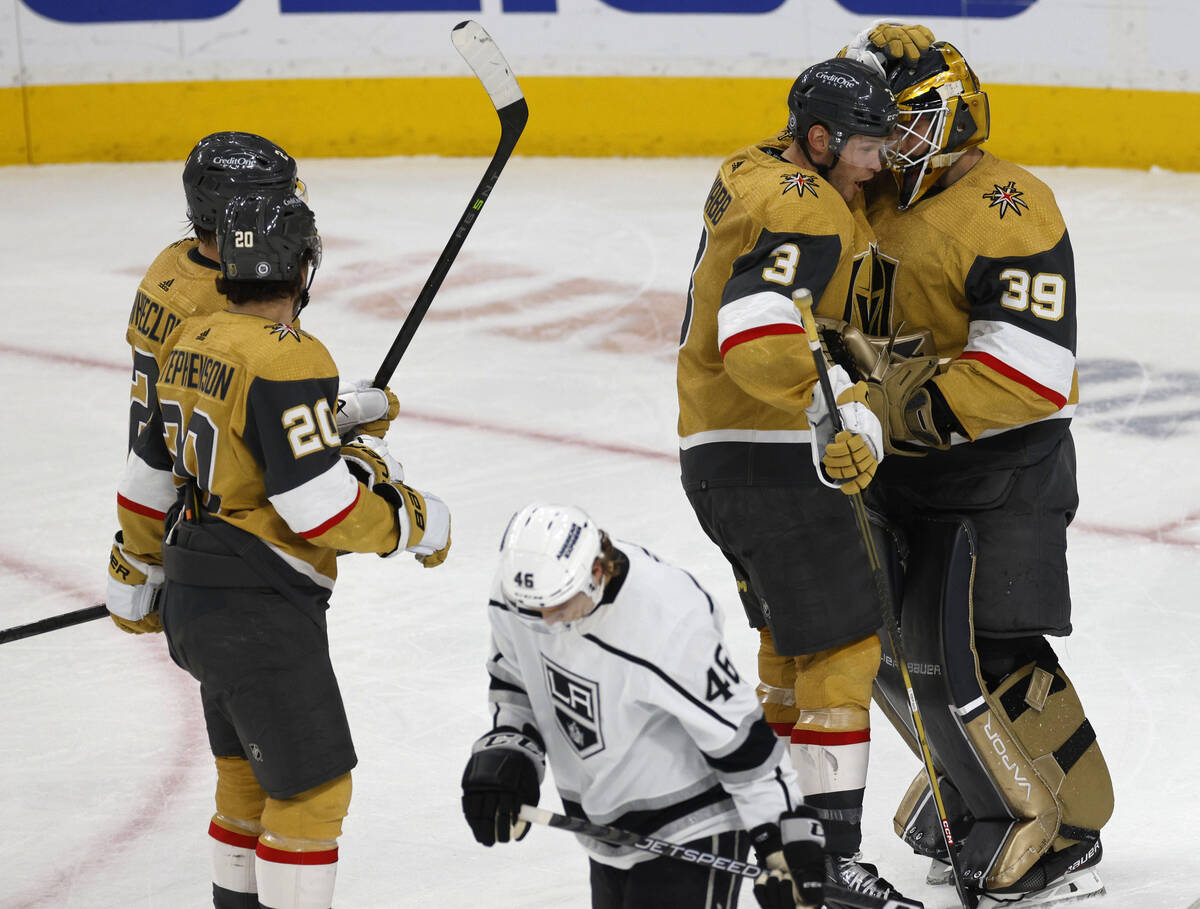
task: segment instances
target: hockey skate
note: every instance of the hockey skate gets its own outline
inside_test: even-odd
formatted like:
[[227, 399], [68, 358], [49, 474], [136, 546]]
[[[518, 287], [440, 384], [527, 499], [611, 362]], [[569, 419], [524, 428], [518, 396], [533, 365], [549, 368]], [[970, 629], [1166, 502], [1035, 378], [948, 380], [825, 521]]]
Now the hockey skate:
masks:
[[[897, 891], [895, 887], [879, 876], [875, 865], [861, 862], [861, 852], [851, 856], [841, 855], [829, 855], [825, 856], [826, 868], [826, 880], [858, 893], [883, 899], [898, 901], [897, 905], [914, 909], [924, 909], [924, 904], [916, 900], [905, 897]], [[845, 909], [845, 904], [827, 898], [826, 905], [829, 909]]]

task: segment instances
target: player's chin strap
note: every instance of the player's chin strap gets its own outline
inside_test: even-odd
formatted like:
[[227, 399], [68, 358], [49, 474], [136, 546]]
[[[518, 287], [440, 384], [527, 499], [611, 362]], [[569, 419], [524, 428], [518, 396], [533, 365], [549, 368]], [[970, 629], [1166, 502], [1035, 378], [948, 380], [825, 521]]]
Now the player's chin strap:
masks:
[[953, 164], [965, 154], [966, 150], [955, 151], [957, 152], [942, 153], [934, 155], [929, 158], [929, 166], [932, 168], [948, 167]]

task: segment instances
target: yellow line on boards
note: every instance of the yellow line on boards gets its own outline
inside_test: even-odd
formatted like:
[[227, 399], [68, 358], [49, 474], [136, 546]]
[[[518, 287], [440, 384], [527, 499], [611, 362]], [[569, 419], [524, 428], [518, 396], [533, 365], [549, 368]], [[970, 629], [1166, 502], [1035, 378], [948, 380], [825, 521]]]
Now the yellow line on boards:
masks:
[[[298, 157], [410, 155], [489, 156], [499, 133], [487, 97], [474, 78], [369, 78], [41, 85], [0, 89], [0, 164], [100, 161], [182, 160], [198, 137], [217, 130], [238, 129], [265, 134]], [[519, 154], [555, 156], [720, 156], [785, 126], [788, 79], [758, 78], [596, 76], [592, 77], [520, 76], [532, 112]], [[988, 149], [1025, 164], [1200, 170], [1200, 94], [1196, 93], [987, 84], [993, 124]], [[1172, 123], [1169, 137], [1146, 131], [1146, 123]]]

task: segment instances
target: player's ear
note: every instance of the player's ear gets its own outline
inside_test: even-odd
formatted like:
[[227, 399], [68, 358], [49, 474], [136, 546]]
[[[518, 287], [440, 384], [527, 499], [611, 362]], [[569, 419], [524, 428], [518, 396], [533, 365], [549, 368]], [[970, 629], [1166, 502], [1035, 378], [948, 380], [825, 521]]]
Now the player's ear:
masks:
[[807, 141], [808, 147], [814, 154], [823, 155], [829, 148], [829, 144], [830, 134], [827, 128], [823, 125], [819, 123], [815, 123], [810, 128], [807, 135]]

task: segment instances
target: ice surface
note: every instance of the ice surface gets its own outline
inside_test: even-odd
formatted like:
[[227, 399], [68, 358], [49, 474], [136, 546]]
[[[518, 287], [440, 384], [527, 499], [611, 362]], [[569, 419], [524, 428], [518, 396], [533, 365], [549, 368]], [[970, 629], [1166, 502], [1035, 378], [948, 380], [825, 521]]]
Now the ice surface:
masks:
[[[510, 512], [533, 498], [573, 502], [590, 510], [601, 525], [691, 569], [725, 607], [735, 661], [752, 677], [757, 637], [745, 627], [726, 565], [698, 528], [677, 480], [673, 354], [714, 160], [516, 159], [510, 163], [393, 381], [404, 408], [389, 437], [413, 484], [443, 495], [454, 511], [454, 547], [446, 566], [430, 572], [408, 559], [344, 558], [330, 622], [332, 648], [361, 761], [341, 847], [337, 907], [529, 908], [588, 905], [586, 861], [571, 835], [539, 828], [514, 847], [476, 846], [458, 810], [459, 776], [471, 743], [485, 728], [486, 593], [499, 536]], [[1195, 452], [1200, 429], [1195, 263], [1200, 224], [1200, 174], [1044, 169], [1068, 219], [1077, 258], [1082, 402], [1075, 424], [1082, 502], [1070, 542], [1076, 634], [1056, 645], [1085, 702], [1114, 776], [1117, 812], [1104, 833], [1106, 898], [1091, 905], [1182, 909], [1197, 898], [1197, 686], [1200, 484]], [[128, 366], [124, 327], [137, 281], [159, 248], [185, 233], [178, 164], [17, 167], [0, 169], [0, 284], [5, 330], [0, 340], [5, 432], [0, 437], [0, 501], [3, 505], [1, 628], [98, 603], [115, 516], [113, 494], [124, 453]], [[167, 659], [162, 636], [126, 637], [106, 620], [8, 644], [0, 652], [0, 905], [9, 909], [174, 909], [210, 905], [206, 832], [214, 779], [194, 682]], [[483, 160], [426, 158], [302, 161], [327, 251], [304, 325], [326, 342], [346, 377], [372, 376], [482, 172]], [[864, 851], [904, 891], [936, 909], [957, 905], [952, 890], [924, 886], [924, 867], [891, 832], [892, 810], [918, 766], [878, 715], [866, 803]]]

